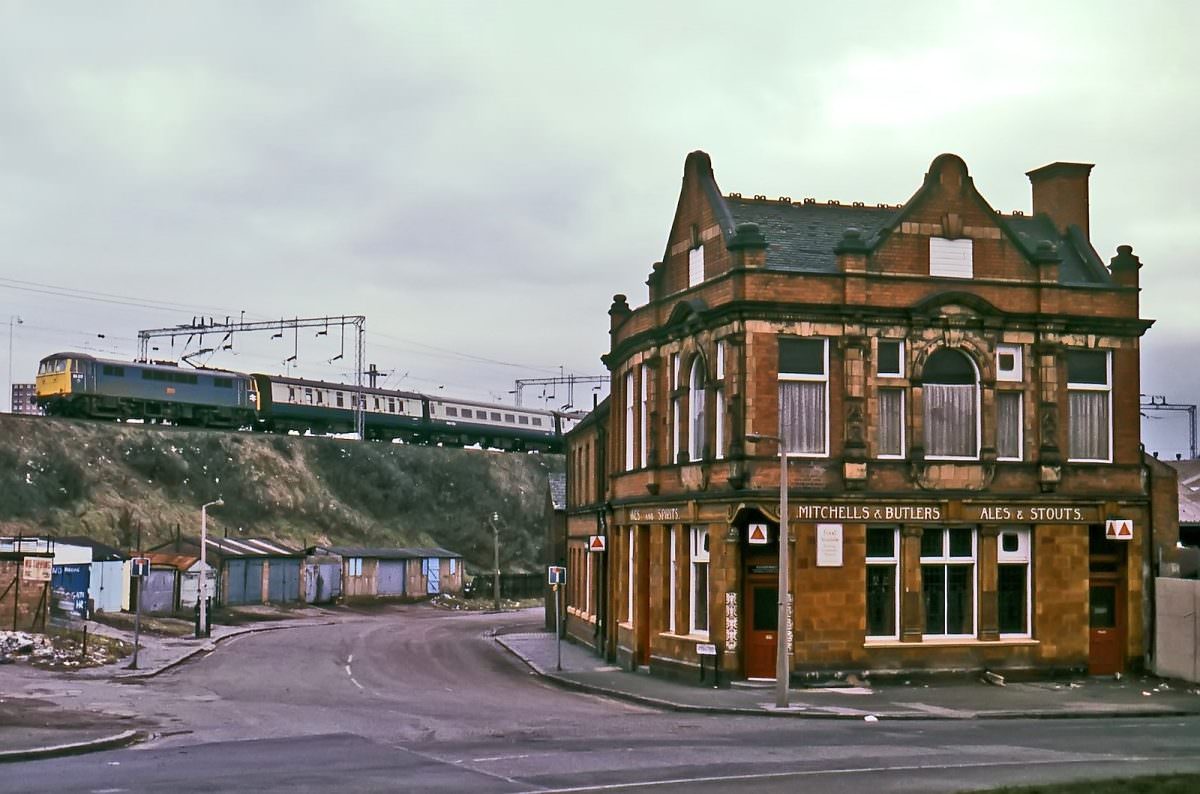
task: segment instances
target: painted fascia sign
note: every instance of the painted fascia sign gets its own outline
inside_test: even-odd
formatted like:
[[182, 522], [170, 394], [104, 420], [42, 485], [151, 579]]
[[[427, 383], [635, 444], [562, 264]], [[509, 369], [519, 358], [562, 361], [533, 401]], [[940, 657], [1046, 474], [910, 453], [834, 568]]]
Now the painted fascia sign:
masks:
[[766, 545], [769, 541], [769, 536], [768, 529], [766, 524], [750, 524], [748, 527], [748, 534], [747, 536], [749, 545]]
[[1133, 539], [1133, 521], [1130, 519], [1117, 519], [1106, 519], [1106, 539], [1129, 541]]
[[588, 548], [587, 546], [589, 552], [604, 552], [606, 549], [606, 538], [602, 535], [589, 535]]

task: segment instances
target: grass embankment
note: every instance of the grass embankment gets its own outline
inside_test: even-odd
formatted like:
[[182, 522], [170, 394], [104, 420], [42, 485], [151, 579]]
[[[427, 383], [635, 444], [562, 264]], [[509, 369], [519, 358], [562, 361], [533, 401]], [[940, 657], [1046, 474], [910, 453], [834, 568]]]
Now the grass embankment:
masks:
[[176, 536], [198, 536], [200, 504], [222, 497], [226, 506], [209, 511], [209, 531], [215, 535], [272, 537], [294, 545], [441, 546], [463, 554], [472, 571], [491, 569], [492, 533], [486, 517], [498, 512], [504, 570], [537, 570], [549, 520], [547, 473], [565, 468], [562, 455], [533, 455], [237, 432], [222, 432], [0, 415], [0, 534], [81, 534], [125, 549], [154, 546]]
[[1007, 787], [989, 790], [990, 794], [1193, 794], [1200, 791], [1200, 774], [1176, 774], [1056, 784], [1047, 784], [1017, 787]]

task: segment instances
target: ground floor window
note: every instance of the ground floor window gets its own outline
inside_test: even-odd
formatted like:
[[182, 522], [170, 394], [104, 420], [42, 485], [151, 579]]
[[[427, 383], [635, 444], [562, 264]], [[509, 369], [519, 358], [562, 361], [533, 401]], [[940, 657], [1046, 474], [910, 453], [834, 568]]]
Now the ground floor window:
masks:
[[899, 529], [892, 527], [867, 527], [866, 559], [867, 636], [878, 638], [897, 638], [898, 591], [897, 587], [898, 569]]
[[690, 536], [690, 632], [696, 634], [707, 634], [709, 630], [709, 601], [708, 597], [709, 581], [709, 538], [706, 526], [691, 527]]
[[925, 618], [924, 635], [929, 636], [974, 636], [975, 630], [976, 579], [975, 575], [976, 531], [969, 528], [925, 528], [921, 538], [921, 558], [922, 592]]
[[1029, 528], [1005, 528], [999, 533], [997, 553], [998, 569], [997, 583], [999, 632], [1003, 636], [1030, 636], [1031, 592], [1030, 559], [1031, 538]]

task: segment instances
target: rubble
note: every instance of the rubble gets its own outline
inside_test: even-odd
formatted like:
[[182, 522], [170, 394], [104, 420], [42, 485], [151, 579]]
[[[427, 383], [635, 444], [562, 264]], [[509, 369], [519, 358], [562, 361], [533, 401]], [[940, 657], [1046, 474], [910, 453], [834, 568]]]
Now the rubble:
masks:
[[82, 635], [75, 632], [67, 634], [45, 634], [21, 631], [0, 631], [0, 664], [23, 662], [41, 667], [67, 669], [98, 666], [108, 664], [126, 655], [125, 643], [116, 643], [106, 638], [94, 636], [88, 638], [87, 653], [83, 653]]

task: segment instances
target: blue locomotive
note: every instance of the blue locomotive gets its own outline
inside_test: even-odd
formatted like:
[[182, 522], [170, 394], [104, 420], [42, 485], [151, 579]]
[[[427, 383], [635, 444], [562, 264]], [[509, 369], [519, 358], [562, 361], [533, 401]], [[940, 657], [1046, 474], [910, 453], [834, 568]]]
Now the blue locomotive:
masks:
[[37, 377], [37, 400], [48, 415], [121, 420], [131, 419], [187, 425], [320, 434], [354, 432], [356, 402], [362, 400], [365, 434], [368, 439], [398, 439], [412, 443], [464, 446], [475, 444], [501, 449], [561, 452], [563, 436], [583, 415], [474, 402], [411, 392], [374, 388], [256, 373], [248, 374], [212, 369], [184, 369], [169, 363], [133, 363], [101, 359], [83, 353], [58, 353], [41, 360]]

